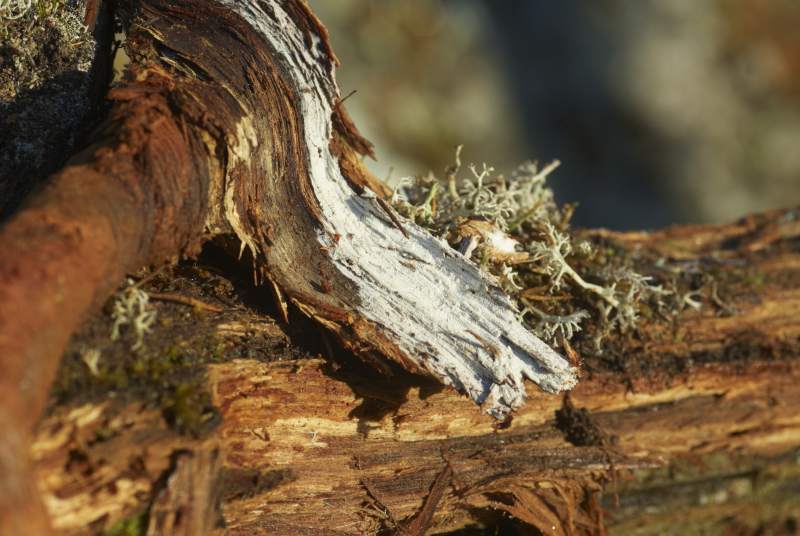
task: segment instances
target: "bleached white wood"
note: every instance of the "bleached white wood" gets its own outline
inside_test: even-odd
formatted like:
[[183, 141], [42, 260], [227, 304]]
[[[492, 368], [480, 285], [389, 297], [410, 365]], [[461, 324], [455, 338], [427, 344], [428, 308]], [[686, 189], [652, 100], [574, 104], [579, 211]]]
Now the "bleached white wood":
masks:
[[[381, 327], [410, 358], [444, 382], [468, 394], [489, 413], [500, 418], [524, 402], [526, 377], [550, 393], [569, 389], [576, 384], [576, 369], [517, 321], [517, 310], [493, 279], [449, 245], [408, 221], [403, 222], [408, 238], [394, 226], [371, 193], [358, 195], [342, 177], [337, 157], [330, 150], [333, 105], [339, 97], [332, 63], [321, 48], [319, 36], [312, 35], [313, 46], [307, 47], [303, 31], [297, 27], [279, 0], [218, 0], [244, 18], [270, 43], [292, 80], [300, 103], [308, 168], [312, 185], [324, 216], [317, 239], [329, 252], [336, 267], [357, 286], [361, 303], [352, 305], [360, 315]], [[232, 227], [241, 235], [244, 226], [231, 220]], [[248, 246], [256, 242], [252, 237], [239, 236]], [[238, 214], [231, 210], [229, 218], [236, 221]]]

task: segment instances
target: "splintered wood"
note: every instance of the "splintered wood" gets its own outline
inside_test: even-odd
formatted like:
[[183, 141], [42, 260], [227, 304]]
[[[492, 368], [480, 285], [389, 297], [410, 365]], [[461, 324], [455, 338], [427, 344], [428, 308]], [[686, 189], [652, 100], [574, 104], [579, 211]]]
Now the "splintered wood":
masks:
[[[339, 93], [334, 80], [334, 62], [324, 32], [313, 19], [299, 19], [280, 2], [221, 2], [240, 15], [272, 46], [288, 86], [305, 90], [297, 92], [298, 121], [302, 126], [303, 166], [297, 180], [307, 182], [314, 198], [301, 200], [312, 207], [319, 226], [306, 236], [272, 234], [268, 252], [300, 238], [317, 242], [324, 253], [323, 263], [342, 277], [325, 279], [321, 286], [325, 294], [333, 294], [338, 309], [348, 317], [344, 323], [312, 300], [299, 294], [293, 277], [285, 270], [299, 262], [277, 264], [268, 276], [276, 279], [293, 301], [310, 315], [330, 325], [344, 338], [353, 338], [346, 332], [353, 328], [357, 338], [414, 371], [426, 373], [467, 394], [487, 412], [499, 418], [524, 403], [526, 378], [532, 380], [549, 393], [573, 388], [577, 380], [576, 369], [523, 326], [517, 318], [516, 308], [491, 277], [447, 244], [411, 222], [401, 221], [385, 201], [369, 190], [351, 187], [354, 178], [345, 176], [332, 140], [336, 137], [334, 116], [339, 113]], [[242, 211], [230, 211], [227, 217], [243, 241], [257, 253], [266, 246], [240, 222]], [[259, 139], [243, 136], [236, 147], [249, 147], [248, 156]]]

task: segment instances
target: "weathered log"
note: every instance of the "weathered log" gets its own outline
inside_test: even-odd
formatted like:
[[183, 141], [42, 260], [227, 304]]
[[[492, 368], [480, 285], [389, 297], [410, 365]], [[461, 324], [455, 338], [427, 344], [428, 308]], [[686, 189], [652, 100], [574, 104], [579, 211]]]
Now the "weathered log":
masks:
[[[124, 83], [107, 94], [115, 105], [87, 148], [75, 157], [0, 230], [0, 388], [5, 395], [0, 425], [12, 432], [0, 442], [0, 472], [20, 473], [29, 425], [40, 413], [60, 355], [70, 336], [91, 311], [96, 310], [126, 272], [196, 252], [202, 242], [215, 234], [233, 232], [254, 255], [256, 276], [269, 283], [283, 304], [287, 301], [334, 332], [355, 353], [387, 357], [416, 372], [428, 374], [467, 393], [488, 412], [501, 417], [524, 402], [526, 377], [552, 393], [573, 386], [576, 369], [517, 322], [512, 304], [491, 279], [445, 243], [412, 224], [400, 221], [379, 195], [385, 192], [360, 163], [360, 156], [371, 152], [370, 144], [357, 133], [341, 105], [332, 73], [336, 61], [320, 23], [301, 0], [227, 1], [212, 2], [144, 0], [133, 5], [126, 50], [131, 61]], [[0, 494], [0, 524], [31, 505], [24, 478], [10, 478]], [[476, 333], [488, 346], [464, 334]], [[460, 304], [444, 311], [440, 304]]]
[[[74, 407], [58, 407], [40, 426], [34, 449], [40, 484], [55, 527], [64, 534], [80, 533], [88, 526], [98, 531], [126, 516], [143, 515], [152, 500], [162, 519], [175, 519], [176, 508], [209, 530], [224, 525], [231, 534], [374, 534], [383, 529], [408, 533], [443, 532], [471, 526], [497, 526], [503, 512], [529, 527], [555, 534], [597, 533], [618, 523], [621, 533], [649, 521], [654, 534], [673, 526], [751, 531], [790, 524], [797, 509], [797, 453], [800, 446], [800, 360], [800, 255], [797, 211], [785, 211], [747, 218], [729, 226], [679, 227], [656, 233], [592, 233], [621, 246], [630, 255], [647, 254], [713, 273], [714, 285], [705, 289], [705, 307], [686, 310], [676, 318], [647, 318], [634, 337], [612, 336], [601, 355], [584, 354], [584, 377], [567, 399], [536, 392], [515, 414], [509, 428], [502, 428], [454, 390], [441, 388], [419, 376], [396, 376], [390, 380], [347, 365], [338, 371], [322, 360], [290, 360], [270, 363], [240, 359], [209, 366], [208, 383], [222, 418], [220, 427], [208, 439], [192, 440], [168, 430], [158, 410], [137, 404], [121, 406], [110, 398]], [[182, 503], [166, 498], [181, 494], [175, 490], [193, 491]], [[220, 501], [216, 519], [201, 516]], [[282, 337], [278, 326], [271, 326], [272, 337]]]

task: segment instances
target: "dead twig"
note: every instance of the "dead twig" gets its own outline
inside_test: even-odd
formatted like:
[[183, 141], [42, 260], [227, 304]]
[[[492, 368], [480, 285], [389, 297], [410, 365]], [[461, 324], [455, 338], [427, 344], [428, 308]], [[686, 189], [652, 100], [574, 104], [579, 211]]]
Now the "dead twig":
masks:
[[380, 197], [375, 197], [377, 202], [390, 218], [395, 227], [400, 230], [403, 235], [407, 238], [410, 238], [407, 232], [400, 221], [394, 213], [393, 209], [391, 208], [385, 200]]
[[434, 513], [453, 477], [453, 470], [448, 462], [435, 478], [430, 490], [421, 507], [408, 522], [401, 525], [401, 533], [407, 536], [424, 536], [430, 527]]
[[148, 292], [147, 294], [151, 299], [179, 303], [195, 307], [195, 308], [213, 312], [221, 312], [224, 310], [217, 306], [207, 303], [196, 298], [178, 294], [170, 293], [156, 293]]

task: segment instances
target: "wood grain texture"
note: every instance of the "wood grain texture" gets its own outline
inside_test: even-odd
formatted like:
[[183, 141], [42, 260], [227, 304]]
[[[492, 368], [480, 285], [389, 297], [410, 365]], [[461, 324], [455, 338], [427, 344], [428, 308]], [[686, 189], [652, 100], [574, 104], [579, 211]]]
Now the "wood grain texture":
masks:
[[[359, 354], [395, 360], [409, 370], [424, 372], [463, 390], [499, 417], [523, 402], [525, 376], [554, 392], [575, 384], [575, 370], [516, 321], [511, 302], [478, 268], [420, 229], [409, 227], [412, 237], [399, 235], [367, 186], [386, 193], [358, 160], [372, 148], [357, 132], [341, 104], [333, 75], [335, 60], [324, 29], [305, 3], [297, 0], [232, 2], [142, 0], [132, 7], [125, 47], [131, 61], [122, 83], [107, 94], [113, 109], [83, 150], [0, 229], [0, 301], [0, 387], [6, 395], [0, 426], [13, 431], [0, 447], [0, 471], [15, 472], [33, 420], [40, 414], [61, 353], [74, 330], [113, 290], [126, 272], [196, 253], [203, 241], [222, 233], [235, 233], [254, 256], [254, 271], [303, 312], [334, 331], [347, 347]], [[0, 523], [11, 518], [30, 491], [25, 478], [10, 479], [0, 495]], [[477, 331], [503, 349], [503, 359], [496, 361], [463, 333]], [[464, 302], [446, 315], [439, 306]]]
[[[680, 228], [652, 234], [613, 234], [613, 239], [633, 253], [648, 249], [693, 262], [706, 258], [748, 261], [748, 273], [742, 276], [740, 263], [723, 263], [716, 273], [720, 295], [733, 297], [726, 304], [734, 313], [712, 304], [698, 311], [689, 308], [675, 319], [649, 318], [635, 337], [610, 341], [603, 359], [585, 356], [584, 377], [567, 399], [534, 392], [506, 429], [478, 410], [468, 398], [416, 375], [386, 378], [358, 367], [335, 369], [323, 360], [292, 360], [271, 363], [238, 359], [210, 366], [208, 382], [223, 422], [212, 437], [219, 459], [215, 491], [219, 493], [219, 515], [230, 534], [360, 534], [423, 529], [435, 533], [471, 526], [495, 526], [502, 511], [527, 527], [558, 534], [594, 534], [603, 530], [677, 526], [723, 532], [726, 527], [752, 531], [789, 522], [796, 507], [797, 451], [800, 446], [800, 366], [797, 341], [800, 336], [800, 258], [796, 233], [781, 227], [793, 211], [756, 216], [729, 226]], [[40, 468], [40, 483], [51, 508], [60, 501], [83, 506], [78, 516], [68, 517], [66, 508], [52, 510], [56, 526], [68, 535], [93, 522], [99, 527], [143, 509], [159, 492], [173, 452], [205, 451], [209, 440], [192, 441], [169, 432], [155, 411], [90, 404], [76, 409], [60, 408], [41, 425], [34, 453]], [[102, 494], [116, 478], [130, 478], [129, 459], [134, 444], [142, 454], [136, 486], [118, 487], [116, 495]], [[85, 463], [85, 476], [68, 465], [78, 452]], [[434, 508], [426, 506], [434, 490], [441, 495]], [[90, 442], [101, 428], [111, 439]], [[755, 254], [748, 245], [756, 241], [765, 245]]]
[[[61, 353], [74, 329], [100, 306], [127, 272], [192, 254], [212, 235], [235, 234], [252, 253], [257, 279], [336, 335], [345, 348], [366, 359], [385, 358], [468, 393], [472, 402], [449, 390], [436, 392], [418, 376], [331, 375], [319, 361], [279, 365], [237, 360], [211, 367], [209, 381], [225, 423], [208, 444], [174, 434], [155, 410], [106, 402], [55, 409], [40, 427], [32, 452], [53, 526], [67, 533], [101, 527], [150, 505], [152, 530], [204, 530], [215, 522], [200, 506], [214, 507], [214, 482], [225, 481], [221, 517], [233, 532], [271, 531], [291, 534], [460, 527], [498, 509], [542, 530], [592, 531], [602, 523], [597, 494], [612, 468], [637, 470], [681, 454], [732, 449], [765, 457], [796, 444], [798, 307], [797, 212], [785, 211], [750, 218], [729, 227], [675, 228], [651, 235], [596, 232], [596, 237], [646, 249], [673, 268], [717, 273], [725, 300], [667, 321], [649, 320], [635, 333], [606, 340], [603, 355], [584, 355], [584, 382], [571, 394], [571, 403], [536, 390], [525, 407], [526, 377], [550, 392], [574, 386], [576, 370], [517, 323], [510, 303], [477, 268], [419, 229], [394, 220], [366, 188], [385, 191], [358, 161], [372, 150], [345, 115], [332, 77], [335, 60], [320, 22], [300, 0], [223, 1], [141, 0], [136, 4], [125, 47], [132, 62], [124, 82], [110, 91], [111, 111], [88, 145], [0, 230], [0, 389], [3, 393], [0, 446], [0, 532], [18, 533], [41, 514], [29, 476], [29, 432], [41, 411]], [[517, 410], [507, 430], [477, 410], [474, 401], [496, 417]], [[185, 525], [173, 512], [186, 508]], [[733, 275], [734, 266], [746, 266], [745, 275]]]

